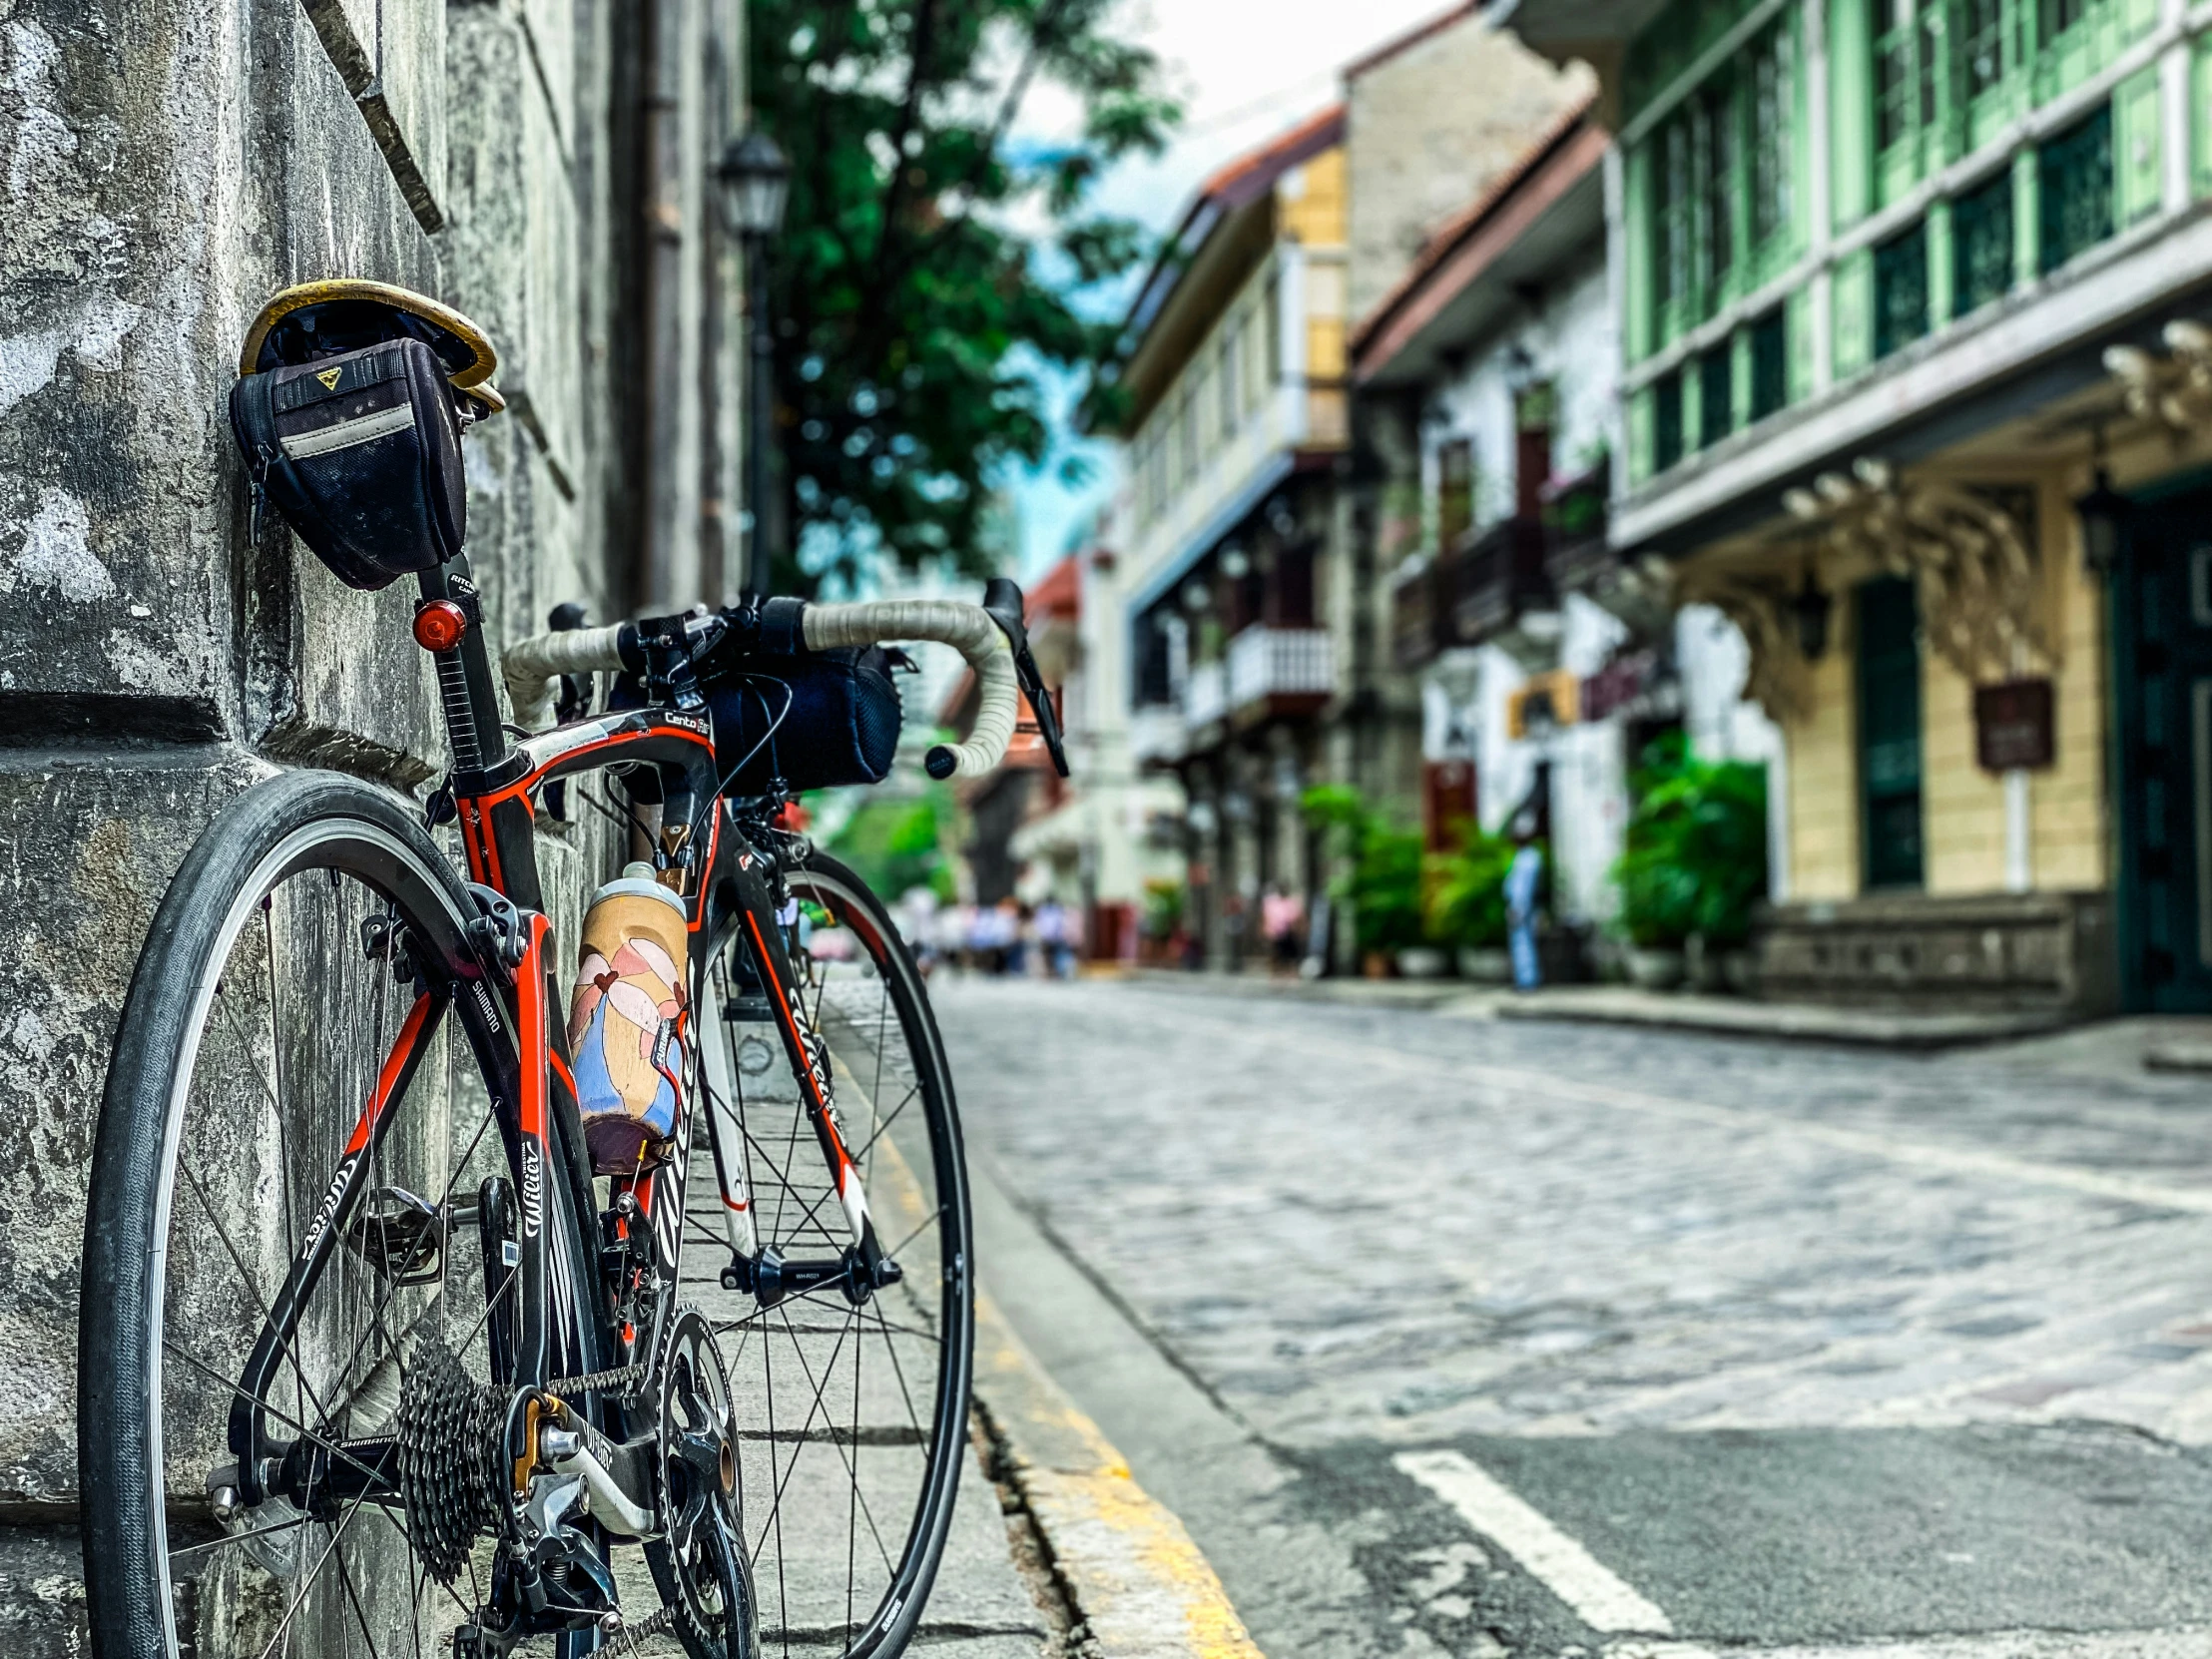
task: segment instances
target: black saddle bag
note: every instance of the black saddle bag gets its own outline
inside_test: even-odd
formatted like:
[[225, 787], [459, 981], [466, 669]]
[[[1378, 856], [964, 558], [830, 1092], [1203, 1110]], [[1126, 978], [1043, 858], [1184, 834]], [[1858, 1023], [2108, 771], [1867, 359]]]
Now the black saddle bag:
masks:
[[374, 591], [407, 574], [432, 568], [462, 550], [466, 506], [457, 404], [442, 363], [422, 341], [404, 338], [313, 361], [243, 376], [233, 388], [230, 405], [232, 425], [257, 490], [256, 509], [271, 503], [333, 573], [353, 588]]

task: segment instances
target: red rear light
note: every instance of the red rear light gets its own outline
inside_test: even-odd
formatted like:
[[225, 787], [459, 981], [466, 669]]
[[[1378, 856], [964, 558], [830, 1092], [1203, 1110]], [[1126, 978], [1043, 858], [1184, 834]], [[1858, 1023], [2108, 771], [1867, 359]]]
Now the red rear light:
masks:
[[467, 616], [459, 605], [449, 600], [433, 600], [418, 607], [413, 620], [413, 636], [423, 649], [434, 653], [455, 649], [467, 628]]

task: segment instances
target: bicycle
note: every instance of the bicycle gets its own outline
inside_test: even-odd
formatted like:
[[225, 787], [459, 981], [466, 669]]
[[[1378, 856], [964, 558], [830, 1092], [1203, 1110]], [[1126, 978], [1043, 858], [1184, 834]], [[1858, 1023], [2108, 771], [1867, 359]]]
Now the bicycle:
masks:
[[[914, 1631], [945, 1544], [967, 1441], [973, 1294], [968, 1196], [952, 1081], [915, 965], [882, 904], [851, 871], [777, 826], [783, 791], [732, 798], [689, 676], [707, 649], [778, 628], [801, 650], [933, 638], [963, 651], [983, 693], [974, 737], [928, 754], [933, 777], [973, 774], [997, 764], [1025, 691], [1058, 761], [1059, 739], [1022, 635], [1019, 589], [993, 583], [985, 607], [945, 602], [805, 606], [796, 601], [523, 640], [502, 659], [518, 721], [534, 725], [564, 684], [564, 723], [508, 741], [466, 555], [421, 574], [413, 633], [435, 662], [454, 770], [428, 806], [335, 773], [289, 772], [244, 792], [202, 835], [163, 899], [124, 1006], [93, 1159], [80, 1356], [80, 1451], [91, 1631], [101, 1659], [446, 1652], [487, 1659], [547, 1635], [562, 1656], [675, 1641], [694, 1659], [742, 1659], [775, 1648], [892, 1659]], [[692, 971], [678, 1029], [686, 1105], [665, 1154], [596, 1178], [583, 1141], [555, 961], [582, 852], [542, 821], [553, 788], [615, 818], [685, 904]], [[637, 677], [642, 707], [580, 714], [574, 677], [603, 669]], [[690, 1185], [700, 1125], [721, 1228], [692, 1213]], [[832, 927], [850, 943], [845, 962], [806, 946]], [[465, 875], [431, 835], [457, 824]]]

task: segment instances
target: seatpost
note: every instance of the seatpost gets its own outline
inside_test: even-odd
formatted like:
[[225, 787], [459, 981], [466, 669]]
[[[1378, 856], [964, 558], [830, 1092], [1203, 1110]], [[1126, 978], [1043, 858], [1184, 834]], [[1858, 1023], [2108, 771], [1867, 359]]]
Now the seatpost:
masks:
[[[496, 688], [479, 598], [465, 553], [420, 574], [417, 639], [431, 649], [456, 775], [479, 773], [497, 764], [506, 754], [507, 744], [500, 722]], [[441, 601], [457, 605], [467, 620], [456, 642], [443, 649], [431, 648], [418, 621], [424, 608]]]

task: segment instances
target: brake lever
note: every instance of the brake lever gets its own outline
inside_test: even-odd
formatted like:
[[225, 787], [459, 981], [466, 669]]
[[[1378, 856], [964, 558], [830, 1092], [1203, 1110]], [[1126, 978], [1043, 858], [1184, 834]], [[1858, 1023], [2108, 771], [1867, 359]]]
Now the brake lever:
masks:
[[1032, 712], [1057, 774], [1064, 779], [1070, 776], [1055, 705], [1044, 686], [1028, 644], [1022, 595], [1018, 586], [1008, 578], [996, 577], [987, 581], [982, 606], [1006, 638], [1011, 649], [1018, 682]]

